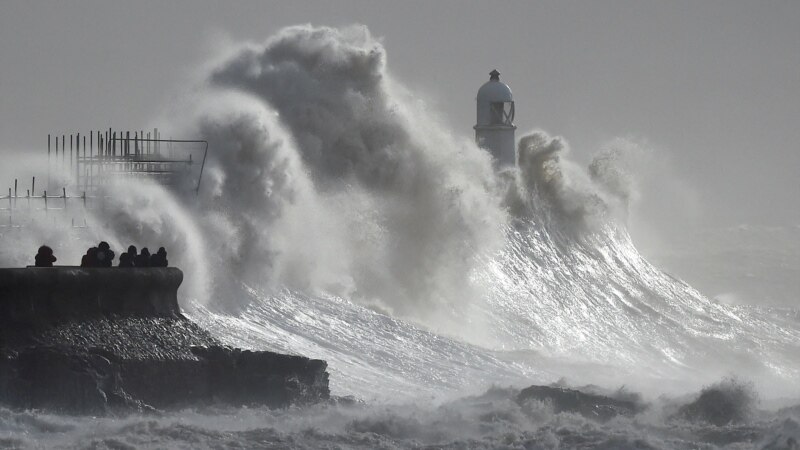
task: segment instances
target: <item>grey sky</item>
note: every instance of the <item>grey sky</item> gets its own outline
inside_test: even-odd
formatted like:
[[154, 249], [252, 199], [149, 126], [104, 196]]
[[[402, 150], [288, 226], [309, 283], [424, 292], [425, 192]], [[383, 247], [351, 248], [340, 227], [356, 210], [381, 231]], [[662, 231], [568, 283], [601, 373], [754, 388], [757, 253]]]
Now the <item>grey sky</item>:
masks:
[[383, 39], [389, 55], [389, 69], [399, 80], [430, 102], [456, 132], [472, 135], [475, 92], [492, 68], [498, 68], [514, 91], [520, 132], [537, 127], [568, 138], [576, 159], [583, 161], [613, 137], [631, 135], [643, 138], [671, 157], [674, 175], [696, 189], [703, 207], [701, 223], [800, 223], [800, 1], [552, 2], [273, 2], [38, 2], [2, 0], [0, 12], [0, 150], [43, 148], [47, 132], [83, 131], [106, 127], [145, 128], [164, 104], [186, 87], [186, 82], [223, 38], [261, 41], [283, 26], [301, 23], [338, 26], [362, 22]]

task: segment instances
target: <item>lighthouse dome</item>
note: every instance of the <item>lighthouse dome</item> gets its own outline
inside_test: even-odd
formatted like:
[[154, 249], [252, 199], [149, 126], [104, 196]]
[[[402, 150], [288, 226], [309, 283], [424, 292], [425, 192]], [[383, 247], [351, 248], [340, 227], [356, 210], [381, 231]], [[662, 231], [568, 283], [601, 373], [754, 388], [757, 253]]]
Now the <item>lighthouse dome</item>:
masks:
[[495, 69], [490, 72], [490, 80], [482, 85], [478, 91], [477, 98], [477, 126], [513, 126], [514, 111], [512, 91], [509, 86], [499, 80], [500, 73]]
[[477, 98], [477, 102], [509, 102], [513, 101], [512, 91], [509, 86], [502, 82], [497, 79], [491, 79], [482, 85], [478, 91]]

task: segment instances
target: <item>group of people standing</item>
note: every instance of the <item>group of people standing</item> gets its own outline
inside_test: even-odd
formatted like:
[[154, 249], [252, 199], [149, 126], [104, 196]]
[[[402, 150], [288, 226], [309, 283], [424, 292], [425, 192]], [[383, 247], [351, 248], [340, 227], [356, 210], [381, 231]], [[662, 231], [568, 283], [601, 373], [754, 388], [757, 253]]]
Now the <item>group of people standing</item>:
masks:
[[119, 262], [119, 267], [167, 267], [168, 263], [167, 257], [167, 253], [164, 247], [160, 247], [156, 253], [151, 255], [147, 248], [142, 248], [141, 252], [137, 254], [136, 246], [130, 245], [127, 252], [120, 255]]
[[[167, 267], [168, 263], [167, 257], [167, 253], [164, 247], [160, 247], [156, 254], [151, 255], [148, 249], [145, 246], [137, 255], [137, 248], [131, 244], [126, 252], [120, 255], [118, 267], [126, 268], [139, 267]], [[114, 253], [106, 242], [102, 241], [97, 247], [90, 248], [84, 256], [81, 263], [81, 267], [110, 267], [113, 265]]]
[[[120, 255], [118, 267], [168, 267], [167, 253], [164, 247], [160, 247], [156, 253], [151, 255], [147, 248], [142, 248], [141, 252], [137, 254], [136, 246], [130, 245], [127, 252]], [[102, 241], [95, 247], [89, 248], [81, 260], [80, 267], [112, 267], [115, 254], [111, 249], [107, 242]], [[53, 263], [57, 260], [49, 246], [44, 245], [39, 248], [35, 258], [35, 267], [53, 267]]]

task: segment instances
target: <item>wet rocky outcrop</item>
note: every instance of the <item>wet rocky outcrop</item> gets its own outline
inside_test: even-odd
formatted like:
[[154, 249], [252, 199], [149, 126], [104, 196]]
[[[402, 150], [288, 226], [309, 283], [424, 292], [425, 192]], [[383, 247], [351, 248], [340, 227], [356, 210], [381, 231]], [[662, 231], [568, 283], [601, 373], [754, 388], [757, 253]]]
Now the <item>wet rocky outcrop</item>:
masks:
[[263, 351], [247, 351], [225, 347], [202, 328], [181, 314], [176, 293], [182, 281], [182, 272], [175, 268], [126, 269], [57, 267], [51, 268], [0, 269], [0, 403], [17, 408], [32, 408], [79, 414], [100, 414], [117, 411], [177, 408], [200, 404], [217, 403], [279, 407], [325, 400], [329, 397], [327, 365], [324, 361]]
[[570, 412], [601, 421], [606, 421], [618, 416], [632, 416], [642, 411], [645, 407], [633, 399], [620, 399], [607, 396], [554, 386], [540, 386], [534, 385], [520, 391], [517, 397], [517, 402], [521, 404], [527, 401], [539, 401], [551, 404], [554, 413]]
[[692, 422], [708, 423], [717, 426], [725, 426], [731, 424], [740, 424], [748, 422], [754, 414], [757, 398], [752, 386], [735, 379], [726, 379], [721, 382], [703, 389], [696, 399], [680, 407], [674, 417]]

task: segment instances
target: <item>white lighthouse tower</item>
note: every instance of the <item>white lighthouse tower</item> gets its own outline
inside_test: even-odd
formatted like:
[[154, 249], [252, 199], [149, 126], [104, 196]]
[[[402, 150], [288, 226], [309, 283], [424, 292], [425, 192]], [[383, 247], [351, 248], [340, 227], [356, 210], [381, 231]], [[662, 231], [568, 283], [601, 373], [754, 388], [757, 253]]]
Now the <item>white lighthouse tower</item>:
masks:
[[512, 167], [516, 164], [515, 151], [515, 133], [516, 127], [513, 123], [515, 110], [511, 89], [504, 83], [500, 82], [499, 73], [495, 68], [490, 74], [490, 80], [481, 86], [477, 94], [477, 122], [474, 127], [477, 144], [491, 153], [494, 159], [496, 169]]

